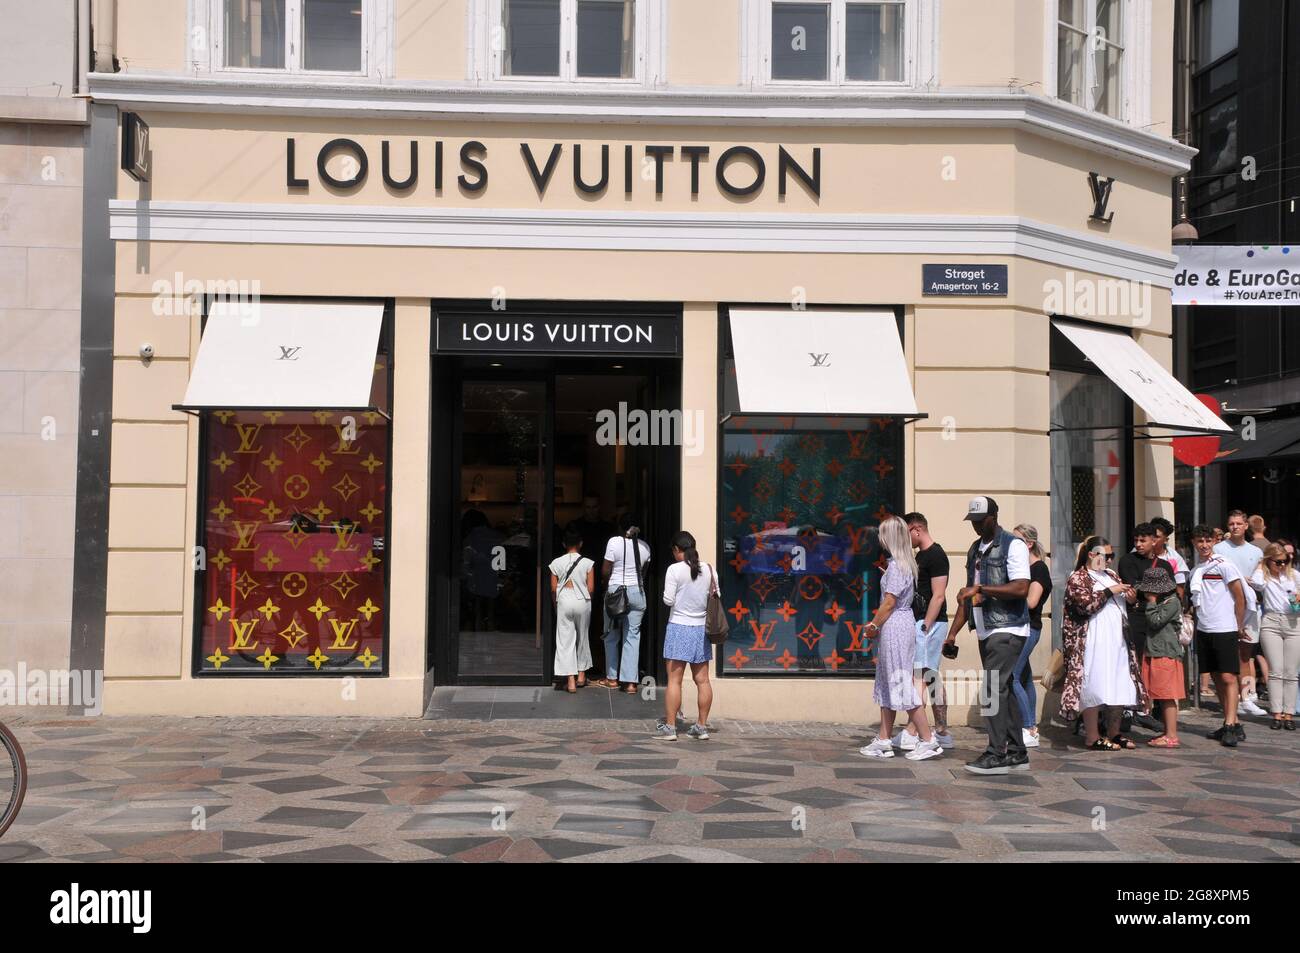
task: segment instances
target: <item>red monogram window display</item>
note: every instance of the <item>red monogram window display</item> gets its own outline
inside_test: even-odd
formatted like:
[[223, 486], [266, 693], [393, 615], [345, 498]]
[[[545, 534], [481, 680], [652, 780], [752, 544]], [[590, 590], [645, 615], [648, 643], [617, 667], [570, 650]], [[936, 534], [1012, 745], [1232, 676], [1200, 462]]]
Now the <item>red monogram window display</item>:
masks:
[[388, 420], [377, 412], [219, 411], [209, 413], [205, 426], [202, 600], [195, 610], [200, 617], [198, 669], [199, 673], [320, 674], [383, 672], [385, 619], [385, 530], [388, 505]]
[[864, 626], [879, 603], [879, 585], [885, 564], [875, 533], [882, 517], [892, 514], [901, 498], [902, 423], [886, 418], [854, 423], [855, 429], [803, 431], [744, 428], [738, 417], [724, 433], [721, 580], [731, 631], [722, 652], [724, 673], [859, 674], [874, 672], [874, 656]]

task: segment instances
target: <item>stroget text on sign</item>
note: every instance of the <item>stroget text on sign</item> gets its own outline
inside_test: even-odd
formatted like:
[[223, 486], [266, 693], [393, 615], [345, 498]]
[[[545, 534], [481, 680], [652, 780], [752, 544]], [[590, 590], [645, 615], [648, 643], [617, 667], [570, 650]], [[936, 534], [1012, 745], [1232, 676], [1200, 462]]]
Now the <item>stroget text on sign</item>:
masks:
[[923, 264], [923, 295], [954, 296], [1006, 296], [1008, 292], [1008, 265], [934, 264]]

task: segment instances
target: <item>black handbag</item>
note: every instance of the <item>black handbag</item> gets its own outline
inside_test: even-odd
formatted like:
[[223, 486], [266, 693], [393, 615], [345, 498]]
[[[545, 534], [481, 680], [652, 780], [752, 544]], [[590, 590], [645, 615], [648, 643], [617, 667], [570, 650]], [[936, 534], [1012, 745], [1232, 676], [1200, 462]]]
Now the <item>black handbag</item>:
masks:
[[[631, 605], [626, 586], [609, 589], [605, 597], [605, 613], [612, 620], [620, 619], [628, 615], [631, 609]], [[633, 541], [634, 558], [638, 583], [641, 584], [642, 571], [637, 540], [634, 536]], [[626, 545], [627, 537], [624, 537], [624, 564], [626, 561]]]

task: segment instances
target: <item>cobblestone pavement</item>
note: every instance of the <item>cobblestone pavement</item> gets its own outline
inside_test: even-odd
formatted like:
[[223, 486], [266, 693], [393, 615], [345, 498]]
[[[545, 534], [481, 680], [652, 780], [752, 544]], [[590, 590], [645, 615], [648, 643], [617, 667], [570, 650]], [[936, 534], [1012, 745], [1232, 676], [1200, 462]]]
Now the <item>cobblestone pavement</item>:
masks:
[[1204, 738], [1210, 718], [1188, 714], [1181, 751], [1086, 752], [1061, 729], [1046, 729], [1029, 773], [979, 779], [961, 769], [984, 745], [976, 729], [955, 729], [959, 747], [930, 762], [866, 761], [855, 750], [869, 738], [860, 728], [717, 722], [711, 741], [661, 742], [648, 737], [653, 721], [271, 719], [102, 717], [94, 720], [31, 712], [4, 716], [25, 746], [33, 776], [26, 806], [0, 847], [3, 861], [640, 861], [976, 861], [1107, 860], [1286, 861], [1300, 859], [1300, 733], [1270, 732], [1263, 723], [1248, 724], [1248, 741], [1234, 752]]

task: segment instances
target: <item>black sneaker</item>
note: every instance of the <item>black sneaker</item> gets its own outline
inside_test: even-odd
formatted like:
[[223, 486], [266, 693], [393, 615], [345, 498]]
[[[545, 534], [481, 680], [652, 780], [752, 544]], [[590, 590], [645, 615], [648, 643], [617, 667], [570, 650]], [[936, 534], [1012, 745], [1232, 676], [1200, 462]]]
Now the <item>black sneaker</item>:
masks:
[[1018, 754], [1007, 753], [1005, 763], [1010, 771], [1027, 771], [1030, 767], [1029, 754], [1025, 752]]
[[1207, 736], [1210, 740], [1221, 741], [1230, 726], [1225, 723], [1223, 725], [1208, 734]]
[[1238, 743], [1238, 735], [1235, 726], [1226, 726], [1219, 740], [1222, 746], [1231, 748], [1235, 748]]
[[1246, 739], [1244, 728], [1241, 723], [1238, 723], [1233, 726], [1237, 740], [1243, 743]]
[[965, 764], [965, 769], [969, 772], [982, 775], [1003, 775], [1009, 773], [1010, 769], [1006, 757], [998, 755], [990, 751], [986, 751], [976, 761]]
[[1149, 715], [1139, 713], [1134, 715], [1133, 723], [1147, 730], [1163, 733], [1164, 727], [1160, 721]]

